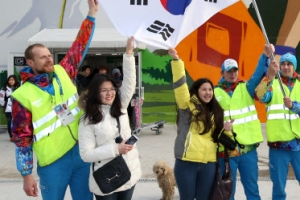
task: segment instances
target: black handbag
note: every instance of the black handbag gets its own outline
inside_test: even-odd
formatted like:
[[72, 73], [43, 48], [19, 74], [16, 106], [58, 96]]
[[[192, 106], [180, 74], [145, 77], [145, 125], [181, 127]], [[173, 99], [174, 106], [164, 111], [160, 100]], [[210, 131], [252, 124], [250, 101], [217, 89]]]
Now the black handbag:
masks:
[[219, 139], [218, 137], [218, 142], [222, 144], [223, 146], [232, 151], [233, 150], [235, 149], [237, 145], [241, 148], [244, 149], [245, 147], [244, 145], [239, 143], [236, 138], [237, 134], [232, 130], [232, 135], [233, 133], [234, 140], [229, 137], [229, 136], [225, 134], [224, 129], [223, 129], [220, 134]]
[[122, 156], [118, 156], [112, 160], [101, 167], [95, 171], [94, 170], [94, 162], [93, 165], [93, 176], [100, 189], [103, 193], [109, 193], [124, 185], [129, 179], [130, 181], [131, 173], [125, 161]]
[[235, 140], [231, 139], [231, 137], [229, 137], [226, 133], [225, 135], [224, 129], [223, 129], [220, 134], [219, 139], [218, 137], [218, 142], [222, 144], [225, 147], [232, 151], [233, 150], [235, 149], [237, 144]]
[[[129, 181], [131, 177], [131, 173], [122, 155], [116, 157], [112, 160], [101, 167], [94, 171], [94, 167], [95, 163], [94, 162], [92, 166], [93, 168], [93, 176], [95, 180], [101, 191], [105, 194], [105, 193], [109, 193], [117, 189], [123, 185], [128, 181]], [[117, 120], [119, 132], [119, 136], [120, 134], [120, 123], [118, 117]]]
[[213, 186], [211, 192], [210, 196], [210, 200], [228, 200], [230, 199], [232, 194], [233, 186], [232, 176], [230, 168], [228, 151], [225, 147], [224, 153], [225, 153], [224, 161], [225, 169], [223, 176], [220, 173], [220, 168], [218, 158], [219, 151], [217, 149], [217, 172]]

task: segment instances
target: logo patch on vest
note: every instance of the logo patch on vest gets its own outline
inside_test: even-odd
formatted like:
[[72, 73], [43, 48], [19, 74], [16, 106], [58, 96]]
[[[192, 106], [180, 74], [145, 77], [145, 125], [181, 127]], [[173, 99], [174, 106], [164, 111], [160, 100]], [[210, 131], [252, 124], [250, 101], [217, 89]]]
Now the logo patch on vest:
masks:
[[36, 107], [40, 107], [42, 104], [42, 98], [39, 99], [31, 103], [32, 105]]

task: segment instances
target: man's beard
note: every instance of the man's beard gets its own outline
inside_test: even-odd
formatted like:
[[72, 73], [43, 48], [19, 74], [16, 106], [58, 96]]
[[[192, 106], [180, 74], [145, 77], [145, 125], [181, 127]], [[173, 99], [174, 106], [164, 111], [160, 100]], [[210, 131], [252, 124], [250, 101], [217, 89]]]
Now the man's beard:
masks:
[[[49, 62], [45, 64], [41, 70], [37, 70], [35, 71], [39, 74], [48, 73], [53, 73], [54, 71], [54, 67], [52, 62], [50, 63]], [[52, 67], [48, 67], [49, 64], [51, 64]]]

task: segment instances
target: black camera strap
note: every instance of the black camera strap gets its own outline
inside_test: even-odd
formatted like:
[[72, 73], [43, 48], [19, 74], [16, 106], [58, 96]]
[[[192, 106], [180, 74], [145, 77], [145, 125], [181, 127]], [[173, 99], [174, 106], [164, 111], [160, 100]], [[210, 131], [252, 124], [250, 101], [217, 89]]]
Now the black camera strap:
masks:
[[236, 142], [241, 149], [244, 149], [245, 147], [245, 145], [239, 143], [237, 139], [236, 138], [237, 134], [232, 130], [232, 133], [234, 137], [235, 142]]

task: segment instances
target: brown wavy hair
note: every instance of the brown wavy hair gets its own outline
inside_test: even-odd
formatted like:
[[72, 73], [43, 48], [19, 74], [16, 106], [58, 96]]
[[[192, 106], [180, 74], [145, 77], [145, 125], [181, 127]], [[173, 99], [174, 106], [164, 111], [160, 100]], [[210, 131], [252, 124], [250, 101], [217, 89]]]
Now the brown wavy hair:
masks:
[[[200, 121], [203, 123], [204, 127], [203, 126], [203, 131], [198, 134], [202, 135], [208, 133], [214, 127], [215, 127], [213, 131], [212, 136], [214, 142], [217, 142], [219, 134], [223, 128], [224, 120], [224, 111], [215, 97], [215, 95], [213, 92], [213, 97], [210, 102], [206, 103], [202, 101], [199, 97], [198, 92], [199, 88], [205, 83], [209, 83], [211, 86], [213, 90], [215, 88], [214, 87], [212, 83], [209, 79], [205, 78], [200, 78], [193, 83], [189, 91], [190, 95], [190, 97], [196, 96], [201, 103], [200, 104], [193, 101], [196, 110], [197, 110], [196, 114], [192, 114], [192, 110], [190, 119], [192, 123], [193, 122], [197, 124], [197, 129], [200, 130]], [[213, 116], [213, 121], [212, 118], [212, 114]]]
[[121, 112], [121, 101], [119, 92], [116, 84], [110, 76], [105, 75], [101, 74], [97, 74], [92, 80], [90, 84], [86, 93], [85, 93], [80, 97], [80, 101], [84, 101], [84, 104], [80, 106], [82, 107], [85, 113], [81, 119], [88, 120], [88, 124], [96, 124], [102, 121], [103, 119], [103, 113], [101, 109], [100, 92], [100, 86], [105, 82], [111, 82], [114, 88], [116, 88], [116, 93], [115, 98], [111, 106], [110, 111], [110, 115], [115, 118], [117, 118], [124, 114], [124, 113]]

